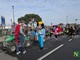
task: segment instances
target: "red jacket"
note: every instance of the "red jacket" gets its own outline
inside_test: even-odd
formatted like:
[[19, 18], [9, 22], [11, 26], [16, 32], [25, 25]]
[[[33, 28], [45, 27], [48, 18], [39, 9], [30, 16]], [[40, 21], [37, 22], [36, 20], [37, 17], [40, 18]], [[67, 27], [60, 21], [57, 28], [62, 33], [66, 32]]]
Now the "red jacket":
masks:
[[18, 44], [18, 36], [20, 32], [20, 27], [22, 27], [18, 24], [15, 28], [15, 34], [14, 32], [15, 36], [16, 44]]
[[60, 27], [58, 27], [58, 32], [62, 32], [62, 28]]

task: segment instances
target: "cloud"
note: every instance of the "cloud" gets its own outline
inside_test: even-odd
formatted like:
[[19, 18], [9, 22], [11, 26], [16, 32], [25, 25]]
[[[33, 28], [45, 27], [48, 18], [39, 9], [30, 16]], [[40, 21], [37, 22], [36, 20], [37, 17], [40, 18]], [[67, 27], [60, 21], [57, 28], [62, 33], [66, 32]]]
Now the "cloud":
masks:
[[45, 21], [51, 19], [49, 20], [53, 20], [53, 16], [54, 16], [56, 20], [60, 20], [58, 19], [63, 20], [63, 17], [67, 15], [71, 16], [75, 16], [73, 15], [74, 13], [76, 17], [78, 14], [80, 16], [79, 12], [80, 10], [80, 6], [79, 8], [80, 4], [80, 0], [0, 0], [0, 14], [5, 15], [3, 16], [7, 16], [7, 20], [11, 19], [12, 17], [12, 5], [14, 5], [15, 11], [15, 18], [17, 21], [17, 18], [26, 14], [27, 13], [36, 13], [40, 15], [43, 19]]

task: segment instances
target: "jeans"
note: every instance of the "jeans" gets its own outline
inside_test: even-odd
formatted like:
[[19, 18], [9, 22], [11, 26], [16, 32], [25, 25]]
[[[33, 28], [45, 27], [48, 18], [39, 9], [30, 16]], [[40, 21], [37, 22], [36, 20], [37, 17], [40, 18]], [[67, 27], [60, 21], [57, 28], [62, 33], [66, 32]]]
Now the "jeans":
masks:
[[[18, 52], [20, 49], [20, 46], [19, 46], [21, 43], [21, 47], [22, 49], [21, 50], [24, 51], [25, 49], [24, 44], [25, 40], [24, 42], [25, 38], [22, 34], [19, 34], [18, 37], [18, 44], [16, 46], [16, 51]], [[19, 45], [19, 43], [20, 43], [20, 44]]]

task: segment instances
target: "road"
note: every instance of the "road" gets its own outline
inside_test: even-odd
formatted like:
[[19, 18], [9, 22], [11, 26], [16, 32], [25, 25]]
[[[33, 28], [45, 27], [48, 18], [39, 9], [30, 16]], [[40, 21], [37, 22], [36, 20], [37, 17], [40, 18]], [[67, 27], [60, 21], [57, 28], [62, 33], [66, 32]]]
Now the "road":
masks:
[[58, 37], [58, 40], [53, 39], [55, 38], [51, 38], [47, 40], [46, 41], [44, 47], [44, 49], [42, 50], [39, 49], [39, 46], [37, 42], [36, 42], [31, 45], [32, 46], [26, 49], [28, 51], [24, 54], [16, 55], [15, 53], [11, 54], [8, 53], [4, 51], [0, 50], [0, 60], [6, 60], [4, 59], [9, 60], [80, 60], [80, 57], [74, 57], [74, 52], [76, 51], [80, 51], [80, 36], [74, 36], [72, 40], [68, 39], [70, 38], [66, 36], [62, 36]]

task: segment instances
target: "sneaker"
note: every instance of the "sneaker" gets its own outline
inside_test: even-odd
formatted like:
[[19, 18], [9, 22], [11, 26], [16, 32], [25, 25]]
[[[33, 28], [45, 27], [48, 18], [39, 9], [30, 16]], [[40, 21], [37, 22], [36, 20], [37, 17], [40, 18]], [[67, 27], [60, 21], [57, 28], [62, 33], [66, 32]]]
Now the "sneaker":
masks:
[[39, 49], [42, 50], [44, 48], [42, 47]]
[[26, 51], [27, 50], [23, 51], [23, 54], [27, 53], [26, 52]]
[[72, 40], [71, 38], [70, 40]]
[[19, 55], [21, 52], [20, 51], [15, 54]]

